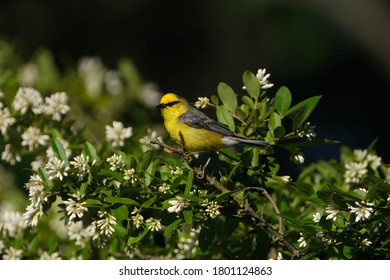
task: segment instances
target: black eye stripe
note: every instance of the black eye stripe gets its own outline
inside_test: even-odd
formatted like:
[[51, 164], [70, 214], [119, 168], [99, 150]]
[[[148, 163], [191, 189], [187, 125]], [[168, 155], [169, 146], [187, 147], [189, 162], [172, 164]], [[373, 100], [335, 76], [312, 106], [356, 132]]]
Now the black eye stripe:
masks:
[[160, 107], [161, 109], [165, 109], [163, 108], [174, 106], [176, 104], [180, 103], [180, 101], [179, 101], [175, 100], [177, 101], [172, 101], [167, 103], [158, 105], [158, 107]]

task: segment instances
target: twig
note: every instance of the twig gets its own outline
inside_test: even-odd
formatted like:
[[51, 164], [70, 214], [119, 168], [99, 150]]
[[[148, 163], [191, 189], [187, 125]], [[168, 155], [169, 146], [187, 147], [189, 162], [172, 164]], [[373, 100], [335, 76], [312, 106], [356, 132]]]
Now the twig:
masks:
[[261, 194], [265, 196], [271, 204], [275, 211], [275, 212], [278, 216], [279, 228], [278, 232], [282, 235], [284, 235], [284, 228], [283, 219], [280, 215], [280, 211], [276, 203], [268, 192], [264, 188], [254, 187], [248, 187], [244, 189], [247, 190], [256, 190], [261, 192]]
[[[293, 255], [294, 258], [300, 256], [300, 252], [295, 246], [285, 239], [284, 234], [277, 231], [270, 226], [264, 218], [257, 214], [255, 210], [252, 208], [247, 200], [245, 200], [244, 205], [245, 212], [253, 218], [254, 218], [256, 222], [256, 226], [263, 229], [269, 233], [274, 237], [274, 242], [278, 242], [285, 246]], [[205, 179], [209, 185], [213, 186], [222, 192], [229, 191], [215, 178], [206, 174]], [[238, 205], [242, 205], [242, 200], [238, 198], [238, 195], [233, 195], [232, 198]], [[195, 173], [201, 172], [198, 167], [189, 165], [194, 169]], [[267, 191], [269, 199], [273, 200], [269, 195]], [[283, 222], [282, 225], [280, 228], [283, 228]], [[278, 209], [274, 202], [276, 208]], [[280, 214], [279, 210], [278, 211]]]

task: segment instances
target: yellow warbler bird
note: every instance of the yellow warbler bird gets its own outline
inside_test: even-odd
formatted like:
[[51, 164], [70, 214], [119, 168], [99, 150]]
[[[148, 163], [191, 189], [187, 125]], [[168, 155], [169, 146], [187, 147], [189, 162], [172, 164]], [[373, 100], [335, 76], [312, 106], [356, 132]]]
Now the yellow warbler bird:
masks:
[[247, 139], [236, 135], [224, 125], [210, 118], [206, 115], [189, 104], [187, 100], [173, 93], [168, 93], [162, 96], [159, 106], [158, 106], [161, 110], [165, 126], [171, 138], [175, 141], [183, 145], [184, 148], [189, 151], [196, 152], [241, 144], [259, 148], [263, 148], [271, 146], [268, 142], [264, 141]]

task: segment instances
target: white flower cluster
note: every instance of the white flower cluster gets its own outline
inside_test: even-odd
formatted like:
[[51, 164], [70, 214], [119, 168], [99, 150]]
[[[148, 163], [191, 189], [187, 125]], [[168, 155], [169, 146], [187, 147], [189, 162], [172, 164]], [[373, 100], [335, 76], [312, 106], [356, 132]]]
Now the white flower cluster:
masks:
[[361, 220], [365, 220], [369, 218], [374, 209], [371, 207], [375, 205], [374, 204], [368, 202], [362, 201], [359, 203], [360, 202], [355, 202], [355, 204], [357, 207], [349, 205], [348, 204], [348, 209], [350, 209], [351, 213], [353, 213], [356, 215], [355, 222], [359, 222]]
[[198, 242], [198, 237], [200, 230], [201, 229], [195, 229], [191, 228], [188, 233], [179, 232], [179, 241], [176, 248], [174, 250], [175, 257], [178, 259], [191, 259], [191, 258], [196, 251], [197, 248], [199, 243]]
[[205, 97], [198, 97], [198, 101], [195, 102], [194, 106], [199, 109], [201, 108], [203, 109], [207, 107], [207, 106], [211, 104], [209, 98]]
[[360, 183], [364, 175], [367, 174], [368, 170], [367, 168], [370, 168], [375, 171], [381, 164], [381, 158], [373, 154], [369, 154], [367, 150], [362, 150], [358, 149], [353, 151], [354, 157], [354, 161], [350, 161], [345, 163], [344, 168], [345, 166], [344, 179], [346, 184], [356, 183], [354, 184]]
[[[53, 121], [61, 121], [64, 116], [69, 112], [70, 108], [68, 104], [68, 97], [66, 93], [62, 92], [55, 93], [48, 97], [43, 98], [40, 92], [35, 89], [28, 87], [20, 87], [10, 105], [12, 109], [6, 107], [4, 103], [0, 101], [0, 130], [2, 135], [5, 136], [12, 130], [20, 134], [21, 139], [20, 143], [14, 141], [4, 144], [4, 149], [1, 153], [1, 159], [13, 165], [21, 161], [19, 147], [27, 148], [31, 153], [39, 148], [48, 146], [50, 138], [50, 136], [32, 121], [29, 123], [25, 121], [21, 121], [21, 116], [32, 114], [29, 116], [38, 116], [45, 115], [50, 116]], [[47, 162], [42, 156], [32, 163], [34, 171]]]
[[221, 204], [220, 206], [216, 201], [208, 201], [208, 199], [206, 199], [202, 202], [201, 206], [205, 207], [206, 208], [205, 211], [206, 214], [213, 219], [220, 215], [221, 214], [219, 210], [219, 208], [222, 208]]
[[107, 70], [104, 66], [100, 58], [96, 57], [83, 57], [80, 61], [78, 67], [78, 73], [80, 77], [83, 81], [88, 94], [93, 97], [97, 97], [103, 92], [104, 86], [108, 93], [112, 95], [120, 94], [123, 90], [123, 84], [120, 76], [118, 72], [113, 70]]
[[38, 219], [43, 216], [43, 205], [47, 200], [49, 195], [46, 191], [41, 178], [37, 175], [32, 175], [29, 181], [25, 184], [25, 188], [29, 191], [29, 198], [30, 204], [26, 207], [26, 211], [23, 216], [28, 226], [36, 226], [38, 223]]
[[305, 137], [309, 140], [312, 140], [315, 136], [316, 138], [316, 134], [314, 130], [315, 128], [315, 126], [310, 125], [310, 122], [307, 122], [299, 128], [295, 133], [300, 137]]

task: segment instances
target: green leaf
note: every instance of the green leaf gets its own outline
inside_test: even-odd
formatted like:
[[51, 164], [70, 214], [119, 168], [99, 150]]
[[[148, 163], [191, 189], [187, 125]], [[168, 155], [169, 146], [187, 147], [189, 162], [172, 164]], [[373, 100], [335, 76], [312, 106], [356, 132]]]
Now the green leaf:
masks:
[[105, 202], [112, 203], [116, 203], [130, 205], [138, 205], [140, 204], [136, 201], [126, 197], [119, 197], [109, 196], [104, 199]]
[[251, 110], [255, 109], [255, 105], [252, 99], [248, 96], [244, 96], [243, 95], [242, 100]]
[[275, 128], [276, 130], [276, 128], [281, 126], [281, 118], [279, 114], [274, 112], [274, 113], [271, 114], [268, 125], [269, 129], [273, 131]]
[[314, 96], [302, 101], [289, 109], [284, 115], [286, 116], [289, 115], [294, 115], [293, 120], [293, 125], [292, 130], [295, 130], [299, 128], [306, 120], [314, 109], [321, 97], [322, 96]]
[[142, 240], [142, 239], [148, 232], [149, 230], [146, 226], [144, 230], [144, 231], [137, 236], [134, 237], [132, 236], [129, 237], [127, 243], [129, 245], [136, 243]]
[[219, 104], [219, 100], [217, 96], [213, 95], [211, 97], [211, 103], [216, 106], [220, 105]]
[[191, 168], [188, 173], [188, 176], [186, 181], [186, 185], [185, 189], [184, 194], [189, 194], [193, 184], [194, 172], [193, 168], [192, 170]]
[[216, 225], [214, 221], [209, 221], [203, 226], [199, 233], [198, 239], [199, 243], [199, 247], [204, 253], [208, 249], [214, 239], [216, 233], [216, 229], [215, 225]]
[[292, 98], [290, 90], [285, 86], [281, 86], [283, 87], [280, 87], [276, 94], [275, 99], [275, 105], [278, 112], [282, 115], [288, 110], [291, 104]]
[[353, 251], [355, 251], [355, 248], [353, 247], [348, 246], [344, 246], [343, 249], [343, 255], [348, 259], [350, 259], [354, 257], [354, 255]]
[[124, 175], [124, 174], [119, 172], [113, 171], [106, 169], [108, 170], [103, 170], [97, 174], [99, 175], [103, 175], [110, 178], [110, 177], [118, 181], [121, 181], [123, 179]]
[[228, 85], [222, 82], [219, 84], [217, 89], [219, 98], [225, 106], [230, 112], [235, 112], [237, 105], [237, 97], [235, 93], [232, 88]]
[[119, 221], [126, 220], [128, 218], [129, 212], [127, 206], [123, 205], [120, 206], [120, 207], [111, 210], [111, 214]]
[[188, 224], [192, 224], [193, 220], [193, 214], [192, 210], [184, 210], [183, 213], [184, 221]]
[[158, 196], [155, 196], [149, 199], [143, 203], [143, 207], [144, 207], [146, 208], [151, 206], [155, 201], [157, 197]]
[[148, 187], [153, 181], [155, 172], [155, 168], [157, 161], [152, 161], [149, 165], [145, 172], [145, 178], [144, 182], [146, 187]]
[[260, 93], [260, 84], [256, 77], [251, 71], [248, 70], [243, 73], [243, 78], [242, 76], [244, 86], [246, 90], [252, 98], [258, 98]]
[[84, 145], [84, 151], [85, 153], [88, 157], [91, 162], [96, 161], [100, 161], [100, 157], [98, 155], [94, 146], [89, 142], [85, 142]]
[[231, 131], [235, 131], [235, 124], [233, 118], [228, 111], [224, 105], [221, 105], [217, 107], [216, 114], [219, 122], [220, 122], [228, 126], [228, 127]]
[[66, 166], [69, 166], [69, 163], [67, 158], [66, 153], [63, 147], [63, 146], [60, 141], [59, 141], [54, 137], [53, 136], [51, 143], [52, 148], [56, 157], [62, 161], [64, 161]]
[[42, 167], [39, 167], [38, 170], [38, 174], [42, 180], [43, 183], [46, 188], [51, 189], [53, 187], [53, 183], [49, 179], [49, 177], [46, 172]]
[[155, 160], [155, 151], [153, 150], [147, 150], [142, 156], [141, 161], [139, 165], [139, 169], [142, 170], [146, 170], [149, 166], [151, 163], [154, 158]]
[[85, 200], [87, 207], [97, 207], [102, 205], [101, 201], [97, 199], [86, 199], [86, 202]]
[[165, 227], [164, 233], [164, 237], [166, 237], [170, 235], [178, 226], [182, 221], [183, 220], [179, 219], [175, 221], [169, 225]]

